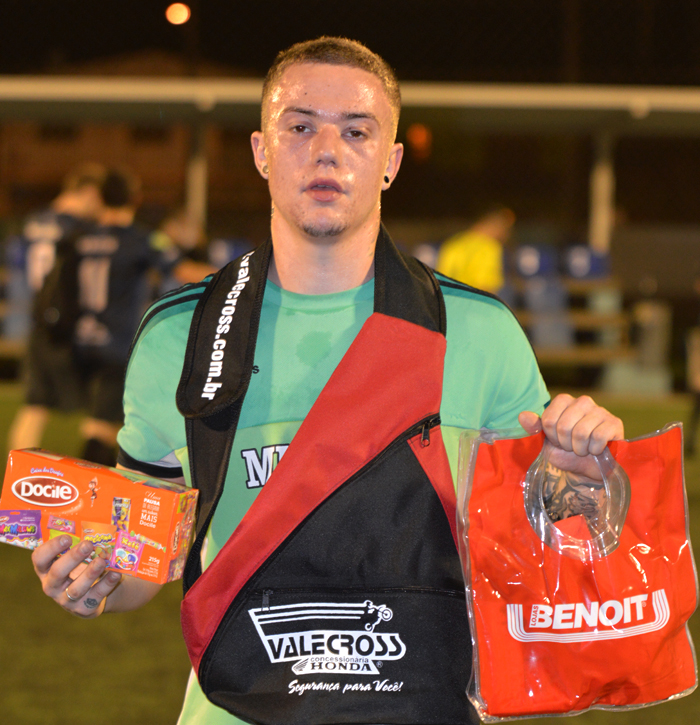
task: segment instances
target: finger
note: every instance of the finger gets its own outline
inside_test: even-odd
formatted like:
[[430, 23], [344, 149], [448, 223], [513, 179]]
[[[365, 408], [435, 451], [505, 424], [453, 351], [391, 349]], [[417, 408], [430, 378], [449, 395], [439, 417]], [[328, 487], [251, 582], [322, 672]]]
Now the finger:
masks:
[[590, 398], [570, 406], [563, 412], [556, 426], [557, 434], [561, 447], [566, 450], [570, 450], [580, 456], [591, 454], [600, 455], [610, 441], [624, 438], [624, 427], [621, 420], [605, 409], [595, 404]]
[[97, 616], [103, 612], [106, 604], [106, 599], [121, 582], [122, 575], [117, 572], [111, 571], [100, 578], [89, 588], [81, 598], [80, 603], [75, 612], [81, 616]]
[[584, 396], [575, 399], [570, 396], [557, 396], [557, 398], [568, 398], [568, 400], [554, 400], [559, 404], [554, 408], [551, 404], [542, 416], [543, 428], [548, 439], [554, 444], [565, 450], [574, 451], [572, 439], [573, 431], [576, 425], [598, 408], [598, 407], [590, 397]]
[[90, 563], [80, 575], [69, 583], [64, 592], [66, 600], [64, 606], [74, 612], [80, 608], [95, 609], [105, 596], [111, 592], [121, 578], [119, 572], [110, 572], [105, 575], [108, 564], [107, 560], [98, 557]]
[[65, 589], [72, 579], [70, 575], [94, 550], [94, 546], [89, 541], [82, 541], [56, 560], [42, 577], [42, 584], [44, 592], [49, 596], [56, 599]]
[[98, 557], [90, 563], [80, 575], [74, 579], [70, 579], [63, 593], [64, 593], [69, 602], [76, 602], [80, 600], [105, 571], [107, 565], [107, 561]]
[[519, 423], [528, 434], [532, 435], [542, 431], [542, 426], [540, 416], [533, 412], [529, 411], [524, 411], [519, 414], [518, 419]]
[[545, 409], [541, 417], [542, 427], [548, 440], [555, 445], [560, 446], [557, 431], [557, 424], [562, 415], [574, 401], [573, 397], [567, 394], [560, 394], [551, 400], [549, 405]]
[[580, 456], [585, 456], [591, 453], [598, 454], [603, 451], [607, 442], [607, 438], [605, 437], [606, 421], [609, 414], [603, 408], [595, 408], [574, 423], [573, 427], [570, 434], [571, 444], [571, 448], [573, 452]]
[[547, 460], [553, 466], [560, 469], [566, 473], [581, 474], [596, 480], [600, 480], [600, 474], [595, 461], [592, 457], [581, 457], [572, 452], [566, 451], [560, 448], [553, 446]]
[[48, 541], [36, 548], [32, 553], [31, 559], [36, 573], [41, 578], [46, 574], [59, 555], [70, 548], [72, 540], [70, 536], [59, 536]]
[[600, 455], [604, 450], [610, 441], [617, 440], [622, 440], [624, 437], [624, 426], [621, 419], [611, 414], [607, 411], [603, 411], [605, 414], [599, 424], [593, 430], [590, 435], [588, 445], [588, 450], [591, 454]]

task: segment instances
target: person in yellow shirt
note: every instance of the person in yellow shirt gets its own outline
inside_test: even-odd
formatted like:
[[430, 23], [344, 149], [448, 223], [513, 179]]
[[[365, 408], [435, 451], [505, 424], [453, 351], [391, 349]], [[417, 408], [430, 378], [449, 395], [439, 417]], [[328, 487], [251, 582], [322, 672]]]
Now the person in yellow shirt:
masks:
[[437, 271], [459, 281], [488, 292], [497, 293], [504, 287], [504, 274], [503, 253], [504, 245], [509, 239], [515, 220], [515, 213], [505, 206], [497, 206], [490, 209], [476, 221], [472, 227], [449, 238], [441, 245], [437, 260]]

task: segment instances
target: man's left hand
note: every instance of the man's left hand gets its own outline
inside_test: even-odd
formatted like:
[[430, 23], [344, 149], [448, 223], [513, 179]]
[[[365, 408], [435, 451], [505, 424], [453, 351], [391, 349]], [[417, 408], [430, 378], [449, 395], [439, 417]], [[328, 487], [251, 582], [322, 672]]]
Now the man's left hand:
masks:
[[621, 420], [594, 402], [589, 396], [573, 397], [567, 394], [560, 394], [555, 397], [540, 417], [535, 412], [525, 411], [519, 414], [519, 422], [530, 435], [544, 430], [550, 463], [563, 470], [596, 479], [600, 478], [598, 467], [592, 456], [601, 454], [610, 441], [624, 439], [624, 427]]

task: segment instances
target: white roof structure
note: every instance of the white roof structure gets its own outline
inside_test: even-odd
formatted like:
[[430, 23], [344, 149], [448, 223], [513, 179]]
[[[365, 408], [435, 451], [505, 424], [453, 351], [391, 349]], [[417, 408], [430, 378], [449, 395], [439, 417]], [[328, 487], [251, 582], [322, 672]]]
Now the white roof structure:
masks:
[[[401, 85], [404, 123], [419, 120], [455, 126], [467, 132], [489, 131], [540, 134], [568, 132], [595, 136], [596, 158], [591, 172], [590, 243], [601, 251], [609, 247], [614, 199], [613, 138], [625, 135], [693, 136], [700, 134], [700, 87], [670, 87], [406, 82]], [[186, 121], [196, 124], [219, 122], [247, 127], [258, 122], [262, 79], [233, 78], [154, 78], [75, 76], [0, 76], [0, 119], [22, 119], [133, 121], [152, 124]], [[188, 197], [191, 209], [204, 219], [206, 207], [206, 162], [202, 148], [194, 152], [188, 175]]]
[[[443, 118], [466, 128], [491, 128], [548, 132], [552, 130], [594, 132], [603, 128], [618, 134], [692, 135], [700, 133], [700, 88], [532, 84], [487, 84], [407, 82], [401, 84], [404, 111], [412, 115], [417, 111], [452, 112]], [[262, 80], [242, 78], [153, 78], [74, 76], [0, 76], [0, 118], [82, 118], [160, 120], [205, 118], [214, 119], [247, 117], [258, 112]]]

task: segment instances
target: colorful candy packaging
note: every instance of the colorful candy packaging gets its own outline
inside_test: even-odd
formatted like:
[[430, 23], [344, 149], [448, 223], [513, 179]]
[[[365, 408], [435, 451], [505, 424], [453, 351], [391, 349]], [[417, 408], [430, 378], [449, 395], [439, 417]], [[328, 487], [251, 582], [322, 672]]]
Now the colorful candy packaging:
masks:
[[550, 466], [542, 434], [516, 439], [495, 430], [461, 434], [458, 528], [473, 646], [472, 678], [467, 693], [484, 723], [545, 715], [572, 715], [594, 708], [628, 710], [676, 699], [692, 692], [698, 683], [695, 654], [687, 624], [698, 603], [697, 579], [688, 532], [688, 512], [683, 479], [682, 433], [680, 424], [672, 424], [657, 432], [635, 440], [613, 441], [596, 460], [588, 478]]
[[95, 545], [94, 555], [109, 560], [108, 568], [136, 577], [161, 583], [182, 577], [183, 563], [190, 545], [198, 492], [185, 486], [52, 453], [39, 449], [10, 451], [0, 501], [0, 542], [31, 549], [56, 536], [70, 535], [74, 544], [85, 538]]
[[82, 521], [82, 538], [94, 544], [94, 555], [106, 559], [111, 559], [116, 539], [116, 527], [110, 523], [86, 521]]
[[123, 531], [120, 531], [117, 536], [116, 544], [111, 557], [111, 563], [112, 567], [122, 572], [129, 573], [138, 570], [141, 557], [145, 544], [137, 538], [132, 538]]
[[112, 508], [112, 524], [119, 530], [127, 531], [129, 524], [130, 500], [121, 498], [114, 498]]
[[36, 511], [18, 510], [0, 510], [0, 542], [8, 543], [25, 548], [33, 549], [41, 542], [40, 513]]

